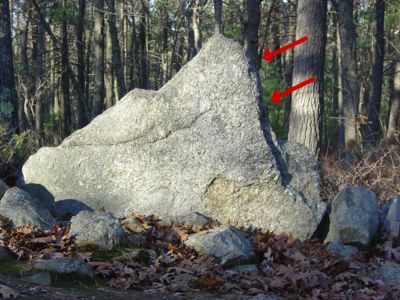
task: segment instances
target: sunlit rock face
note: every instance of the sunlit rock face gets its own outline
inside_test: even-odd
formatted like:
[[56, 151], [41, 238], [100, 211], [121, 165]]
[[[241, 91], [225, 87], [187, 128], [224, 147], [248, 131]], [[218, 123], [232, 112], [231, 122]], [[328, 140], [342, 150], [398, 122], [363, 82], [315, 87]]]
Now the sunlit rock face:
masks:
[[30, 158], [23, 168], [23, 175], [25, 183], [35, 187], [36, 193], [46, 192], [42, 197], [53, 195], [55, 200], [76, 199], [95, 209], [102, 207], [118, 216], [133, 212], [144, 214], [154, 214], [160, 217], [185, 215], [191, 212], [198, 212], [219, 220], [289, 234], [301, 239], [309, 238], [314, 232], [325, 210], [325, 205], [320, 201], [318, 189], [319, 181], [315, 162], [303, 146], [288, 143], [279, 145], [265, 120], [261, 102], [261, 88], [257, 73], [250, 66], [243, 49], [239, 44], [218, 34], [210, 39], [199, 54], [176, 74], [160, 91], [133, 90], [116, 105], [97, 117], [86, 127], [75, 132], [56, 148], [43, 148]]

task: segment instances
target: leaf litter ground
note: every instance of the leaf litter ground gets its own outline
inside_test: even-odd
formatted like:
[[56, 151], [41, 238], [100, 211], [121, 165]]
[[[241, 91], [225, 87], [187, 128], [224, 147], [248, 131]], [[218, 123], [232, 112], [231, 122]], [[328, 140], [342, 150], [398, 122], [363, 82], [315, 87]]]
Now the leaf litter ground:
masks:
[[[46, 259], [65, 256], [85, 261], [92, 267], [96, 275], [95, 282], [105, 282], [110, 293], [124, 290], [156, 295], [169, 295], [175, 299], [184, 299], [190, 297], [198, 299], [211, 299], [237, 296], [242, 297], [260, 294], [271, 294], [290, 299], [400, 299], [400, 286], [386, 285], [379, 277], [374, 275], [381, 266], [388, 263], [395, 265], [400, 262], [400, 247], [394, 247], [397, 243], [386, 238], [374, 246], [358, 253], [349, 258], [342, 258], [326, 251], [326, 246], [317, 241], [301, 242], [286, 236], [251, 229], [239, 228], [253, 244], [257, 255], [252, 263], [256, 264], [259, 273], [242, 274], [218, 264], [213, 257], [200, 255], [183, 244], [189, 234], [218, 226], [217, 221], [208, 226], [187, 227], [182, 224], [161, 225], [156, 217], [135, 216], [136, 220], [144, 229], [140, 234], [145, 242], [140, 252], [145, 254], [126, 260], [119, 260], [120, 254], [131, 246], [126, 244], [124, 249], [100, 255], [94, 250], [77, 248], [68, 236], [69, 228], [57, 226], [51, 231], [44, 232], [27, 227], [22, 227], [12, 230], [0, 229], [0, 246], [4, 246], [27, 270], [39, 259]], [[22, 288], [22, 295], [42, 294], [49, 295], [57, 289], [52, 287], [31, 287]], [[11, 277], [2, 275], [0, 279], [0, 288], [4, 289], [12, 283]], [[58, 291], [59, 299], [63, 299], [62, 292]], [[100, 295], [94, 299], [104, 299]], [[102, 290], [106, 287], [98, 287], [97, 290]], [[84, 299], [82, 295], [76, 298]]]

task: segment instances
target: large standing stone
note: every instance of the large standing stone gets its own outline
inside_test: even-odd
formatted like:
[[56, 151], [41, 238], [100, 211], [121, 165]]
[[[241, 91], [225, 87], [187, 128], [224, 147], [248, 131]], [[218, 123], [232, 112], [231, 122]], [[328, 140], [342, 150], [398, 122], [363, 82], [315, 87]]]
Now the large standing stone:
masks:
[[37, 200], [33, 198], [25, 191], [17, 187], [13, 187], [8, 190], [0, 201], [0, 216], [10, 219], [15, 227], [22, 226], [30, 226], [39, 228], [43, 230], [51, 230], [55, 224], [55, 220], [48, 209]]
[[270, 127], [264, 120], [265, 114], [261, 107], [262, 97], [259, 79], [255, 70], [250, 67], [243, 48], [237, 43], [218, 34], [210, 39], [199, 54], [159, 91], [134, 90], [117, 104], [96, 118], [86, 127], [75, 132], [57, 148], [42, 148], [28, 160], [23, 169], [24, 183], [33, 183], [46, 187], [56, 200], [77, 199], [95, 209], [103, 207], [118, 217], [133, 211], [143, 214], [154, 214], [160, 217], [181, 216], [194, 211], [220, 220], [227, 220], [246, 226], [250, 225], [279, 233], [286, 233], [305, 240], [313, 234], [325, 210], [325, 204], [320, 201], [318, 189], [319, 179], [313, 159], [304, 147], [288, 143], [282, 147], [278, 144]]
[[360, 243], [366, 245], [370, 243], [372, 238], [379, 228], [379, 223], [380, 217], [376, 195], [371, 191], [362, 187], [346, 187], [339, 192], [332, 201], [332, 210], [330, 216], [329, 232], [324, 242], [355, 243]]

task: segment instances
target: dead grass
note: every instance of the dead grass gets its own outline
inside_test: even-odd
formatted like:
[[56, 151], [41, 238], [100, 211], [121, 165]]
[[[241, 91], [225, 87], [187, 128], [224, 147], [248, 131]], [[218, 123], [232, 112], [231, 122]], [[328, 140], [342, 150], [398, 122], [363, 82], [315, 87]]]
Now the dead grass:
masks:
[[321, 176], [322, 180], [321, 193], [321, 198], [329, 203], [339, 191], [339, 190], [348, 185], [352, 186], [357, 185], [365, 187], [376, 193], [379, 199], [381, 204], [394, 197], [400, 194], [400, 143], [394, 144], [389, 144], [381, 143], [380, 145], [359, 155], [355, 162], [351, 165], [346, 163], [344, 157], [337, 154], [329, 154], [320, 157]]

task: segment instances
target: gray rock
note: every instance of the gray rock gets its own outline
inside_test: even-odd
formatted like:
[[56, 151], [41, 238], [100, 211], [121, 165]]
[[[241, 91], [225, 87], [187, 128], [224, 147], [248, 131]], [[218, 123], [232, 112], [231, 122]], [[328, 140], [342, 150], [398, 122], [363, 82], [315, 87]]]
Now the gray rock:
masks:
[[25, 191], [17, 187], [14, 187], [7, 190], [0, 202], [0, 215], [10, 219], [15, 227], [22, 226], [30, 226], [39, 228], [43, 230], [51, 230], [55, 224], [55, 220], [48, 209], [40, 202], [32, 197]]
[[114, 218], [111, 214], [107, 213], [101, 214], [97, 212], [83, 211], [71, 219], [71, 225], [69, 235], [75, 238], [75, 244], [80, 246], [89, 245], [94, 245], [99, 246], [99, 249], [106, 250], [114, 249], [117, 245], [123, 241], [126, 235], [118, 219]]
[[329, 244], [327, 248], [327, 251], [333, 254], [336, 254], [343, 258], [349, 257], [359, 252], [358, 248], [352, 246], [346, 245], [344, 245], [340, 243], [333, 242]]
[[8, 253], [6, 249], [2, 246], [0, 246], [0, 261], [8, 256]]
[[36, 262], [34, 266], [35, 269], [41, 270], [63, 274], [78, 274], [90, 277], [93, 277], [94, 275], [92, 268], [88, 265], [82, 261], [67, 257], [60, 257], [47, 260], [41, 260]]
[[325, 210], [325, 204], [319, 199], [319, 181], [314, 160], [304, 147], [288, 143], [282, 149], [265, 119], [260, 82], [256, 70], [251, 67], [240, 44], [217, 34], [208, 42], [194, 59], [184, 67], [160, 91], [133, 90], [113, 107], [94, 119], [88, 126], [75, 132], [56, 148], [42, 148], [26, 162], [23, 168], [23, 176], [26, 184], [37, 184], [45, 187], [57, 200], [78, 199], [97, 211], [102, 206], [119, 218], [133, 211], [145, 215], [154, 214], [162, 219], [168, 216], [182, 216], [194, 211], [221, 221], [228, 220], [232, 223], [260, 228], [278, 233], [285, 233], [301, 239], [307, 239], [313, 234], [319, 223]]
[[256, 265], [252, 264], [248, 264], [246, 265], [242, 265], [236, 266], [230, 269], [231, 270], [240, 274], [244, 275], [259, 276], [260, 274], [260, 272]]
[[370, 243], [372, 238], [377, 232], [379, 228], [379, 221], [380, 217], [377, 202], [378, 202], [375, 194], [367, 189], [360, 187], [346, 187], [337, 194], [332, 202], [332, 210], [330, 216], [329, 232], [324, 242], [337, 242], [345, 244], [352, 243], [360, 243], [366, 245]]
[[240, 231], [232, 226], [222, 226], [217, 228], [205, 231], [190, 235], [185, 242], [186, 246], [192, 247], [201, 254], [214, 256], [220, 264], [229, 265], [235, 265], [249, 261], [255, 254], [250, 241], [245, 238]]
[[386, 232], [390, 235], [394, 237], [398, 237], [400, 224], [400, 195], [394, 199], [394, 200], [390, 206], [386, 218], [384, 222], [384, 227]]
[[5, 184], [0, 178], [0, 200], [3, 197], [8, 188], [9, 188], [7, 184]]
[[395, 263], [386, 263], [375, 271], [373, 275], [377, 279], [382, 280], [385, 284], [390, 285], [400, 285], [400, 265], [399, 265]]
[[49, 273], [47, 272], [39, 272], [41, 273], [36, 273], [29, 276], [22, 277], [21, 280], [27, 282], [40, 285], [47, 286], [51, 285], [51, 277]]
[[271, 293], [263, 294], [262, 295], [261, 293], [254, 296], [247, 298], [249, 300], [283, 300], [286, 299], [280, 296], [276, 295], [275, 295]]
[[211, 224], [211, 219], [208, 217], [201, 214], [197, 212], [193, 212], [182, 216], [169, 216], [167, 217], [163, 220], [161, 220], [160, 224], [165, 225], [175, 224], [178, 223], [183, 224], [189, 226], [195, 226], [193, 227], [200, 226], [206, 226]]

